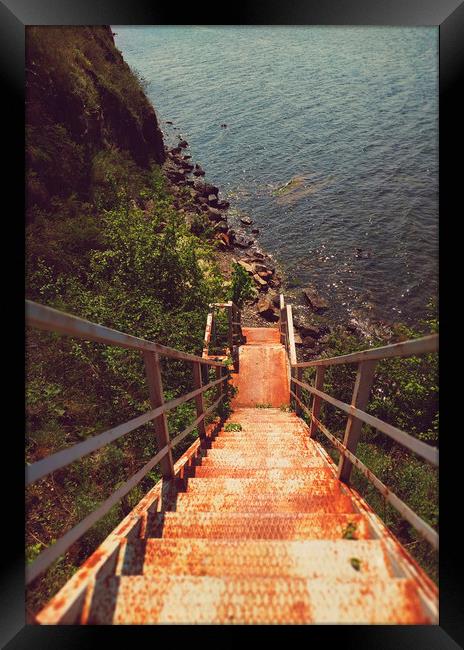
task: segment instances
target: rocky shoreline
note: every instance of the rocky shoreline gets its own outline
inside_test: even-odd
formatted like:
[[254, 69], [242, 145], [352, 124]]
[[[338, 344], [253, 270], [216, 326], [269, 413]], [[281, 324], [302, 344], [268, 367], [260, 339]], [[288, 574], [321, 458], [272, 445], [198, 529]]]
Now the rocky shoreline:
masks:
[[[262, 327], [271, 326], [279, 320], [279, 295], [286, 292], [283, 274], [276, 266], [271, 256], [260, 249], [254, 236], [259, 235], [259, 230], [253, 226], [253, 219], [248, 215], [239, 213], [236, 220], [239, 225], [239, 230], [229, 225], [228, 213], [231, 204], [219, 196], [219, 188], [205, 180], [206, 172], [199, 163], [195, 163], [188, 151], [189, 143], [179, 134], [178, 143], [173, 147], [165, 146], [166, 159], [163, 166], [169, 192], [174, 196], [173, 207], [183, 214], [192, 231], [199, 235], [212, 227], [212, 235], [217, 247], [217, 259], [221, 272], [227, 282], [231, 278], [233, 263], [237, 263], [251, 276], [255, 289], [255, 297], [246, 303], [242, 311], [242, 323], [247, 326]], [[332, 331], [340, 326], [333, 325], [326, 313], [330, 308], [328, 301], [311, 284], [299, 290], [299, 304], [293, 304], [295, 339], [299, 360], [308, 360], [320, 355]], [[342, 329], [347, 333], [356, 335], [365, 342], [376, 335], [388, 340], [393, 333], [390, 327], [379, 321], [368, 321], [361, 317], [351, 319]]]

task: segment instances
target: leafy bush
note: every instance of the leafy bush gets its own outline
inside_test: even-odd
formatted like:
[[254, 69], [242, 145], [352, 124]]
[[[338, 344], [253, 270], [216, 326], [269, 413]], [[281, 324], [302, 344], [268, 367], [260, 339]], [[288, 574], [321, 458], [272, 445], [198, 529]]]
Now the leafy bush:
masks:
[[230, 298], [238, 307], [242, 307], [245, 301], [251, 299], [254, 295], [253, 288], [253, 284], [249, 275], [241, 265], [235, 263], [233, 264], [232, 283], [230, 290]]

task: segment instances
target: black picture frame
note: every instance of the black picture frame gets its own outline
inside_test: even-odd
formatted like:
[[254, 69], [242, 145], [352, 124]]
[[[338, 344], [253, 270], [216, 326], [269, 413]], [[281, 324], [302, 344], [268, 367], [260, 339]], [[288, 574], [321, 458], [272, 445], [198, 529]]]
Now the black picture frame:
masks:
[[459, 580], [462, 507], [458, 480], [461, 455], [457, 446], [461, 433], [453, 414], [457, 412], [459, 403], [458, 383], [451, 380], [448, 372], [456, 361], [450, 341], [460, 341], [453, 284], [457, 275], [460, 239], [455, 234], [460, 210], [461, 163], [455, 164], [453, 154], [462, 155], [461, 105], [457, 96], [463, 79], [464, 5], [458, 0], [341, 0], [270, 2], [264, 6], [259, 2], [223, 7], [224, 15], [219, 19], [217, 7], [194, 5], [182, 9], [178, 3], [163, 4], [150, 0], [3, 0], [0, 4], [0, 43], [3, 86], [3, 117], [4, 198], [12, 198], [11, 207], [3, 216], [3, 318], [6, 334], [3, 338], [2, 373], [7, 379], [3, 413], [13, 415], [10, 427], [4, 423], [3, 470], [10, 468], [10, 476], [3, 481], [3, 541], [0, 595], [0, 640], [5, 648], [87, 648], [112, 642], [133, 643], [140, 632], [154, 641], [192, 642], [196, 634], [199, 642], [236, 642], [239, 631], [262, 642], [263, 628], [181, 626], [160, 628], [125, 626], [118, 628], [80, 628], [72, 626], [42, 627], [25, 624], [24, 577], [24, 450], [20, 424], [24, 410], [24, 49], [25, 26], [30, 25], [108, 24], [115, 25], [129, 24], [382, 25], [433, 25], [439, 28], [440, 58], [440, 173], [440, 318], [441, 332], [440, 371], [442, 432], [442, 471], [440, 477], [440, 509], [443, 514], [440, 544], [440, 626], [305, 626], [301, 628], [268, 628], [270, 639], [293, 644], [295, 634], [303, 642], [320, 641], [345, 647], [430, 649], [459, 648], [464, 643], [462, 584]]

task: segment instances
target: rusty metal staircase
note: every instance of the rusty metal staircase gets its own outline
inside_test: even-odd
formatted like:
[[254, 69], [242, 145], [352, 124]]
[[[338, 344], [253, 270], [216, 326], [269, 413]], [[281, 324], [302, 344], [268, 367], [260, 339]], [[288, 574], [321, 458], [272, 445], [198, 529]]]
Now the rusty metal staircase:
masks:
[[[232, 415], [225, 421], [218, 420], [202, 429], [200, 437], [173, 466], [172, 472], [153, 488], [37, 616], [37, 624], [254, 623], [338, 623], [425, 624], [438, 622], [437, 589], [356, 491], [350, 488], [345, 469], [336, 466], [324, 449], [312, 436], [313, 419], [310, 426], [290, 408], [305, 409], [300, 389], [315, 390], [311, 413], [319, 426], [317, 400], [324, 399], [319, 371], [315, 388], [304, 383], [294, 350], [291, 308], [282, 301], [279, 328], [241, 328], [239, 313], [229, 302], [219, 307], [229, 309], [229, 355], [234, 358], [236, 371], [230, 379], [237, 392], [232, 401]], [[340, 458], [354, 463], [353, 425], [365, 408], [356, 397], [366, 392], [364, 362], [372, 371], [373, 358], [361, 358], [354, 398], [355, 410], [349, 411], [348, 432]], [[220, 363], [221, 357], [210, 357], [207, 350], [214, 321], [209, 317], [202, 362]], [[435, 537], [396, 503], [401, 512], [434, 544]], [[432, 343], [426, 342], [397, 350], [400, 354], [419, 353], [421, 344], [428, 352]], [[237, 345], [234, 322], [241, 331]], [[205, 411], [196, 394], [198, 412]], [[376, 355], [392, 354], [386, 347]]]

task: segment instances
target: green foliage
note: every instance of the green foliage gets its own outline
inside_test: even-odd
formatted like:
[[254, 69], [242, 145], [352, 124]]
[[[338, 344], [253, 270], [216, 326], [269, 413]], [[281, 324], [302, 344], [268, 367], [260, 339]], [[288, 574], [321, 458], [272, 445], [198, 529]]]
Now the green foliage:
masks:
[[245, 301], [251, 299], [254, 295], [253, 288], [253, 284], [250, 276], [241, 265], [235, 263], [233, 264], [232, 283], [230, 290], [230, 298], [238, 307], [242, 307]]
[[[369, 402], [366, 411], [427, 443], [438, 446], [439, 442], [438, 429], [439, 418], [438, 401], [438, 361], [436, 353], [414, 357], [387, 359], [378, 362]], [[438, 471], [384, 434], [364, 424], [355, 455], [384, 483], [433, 528], [438, 529]], [[389, 505], [378, 491], [364, 476], [354, 467], [351, 482], [399, 539], [407, 547], [433, 579], [437, 580], [437, 555], [412, 527]], [[323, 356], [331, 357], [350, 353], [363, 349], [416, 338], [438, 331], [438, 321], [435, 302], [431, 301], [428, 307], [429, 313], [427, 319], [415, 328], [404, 325], [396, 325], [392, 341], [378, 339], [364, 345], [354, 336], [346, 334], [341, 330], [332, 332]], [[336, 365], [327, 369], [324, 380], [324, 392], [350, 404], [356, 373], [356, 364]], [[347, 417], [345, 413], [326, 403], [322, 403], [319, 420], [339, 439], [343, 439]], [[339, 459], [339, 453], [321, 432], [317, 432], [314, 437], [328, 448], [328, 452], [336, 463]], [[304, 382], [313, 383], [315, 374], [314, 369], [307, 369], [304, 374]], [[303, 391], [303, 400], [310, 406], [308, 395]]]
[[242, 427], [241, 424], [237, 423], [230, 423], [230, 422], [225, 425], [224, 429], [226, 432], [233, 431], [242, 431]]
[[[135, 335], [196, 354], [201, 353], [208, 303], [222, 300], [221, 279], [208, 241], [198, 238], [174, 209], [158, 168], [138, 173], [128, 158], [113, 152], [100, 155], [91, 204], [55, 199], [53, 213], [37, 212], [27, 231], [28, 251], [28, 298]], [[30, 330], [27, 339], [27, 417], [26, 460], [30, 463], [148, 410], [149, 404], [142, 357], [134, 352]], [[27, 554], [30, 561], [47, 546], [92, 511], [158, 451], [153, 429], [147, 425], [29, 487], [26, 497], [28, 515]], [[117, 524], [160, 475], [154, 469], [148, 478], [90, 530], [29, 592], [29, 602], [34, 609], [44, 603]], [[162, 371], [166, 400], [192, 390], [192, 370], [188, 363], [164, 360]], [[187, 427], [196, 417], [195, 405], [189, 402], [168, 413], [168, 424], [172, 437]], [[176, 458], [190, 445], [199, 433], [195, 429], [175, 450]], [[212, 395], [206, 394], [206, 404], [212, 403]], [[140, 196], [132, 198], [136, 186]]]

